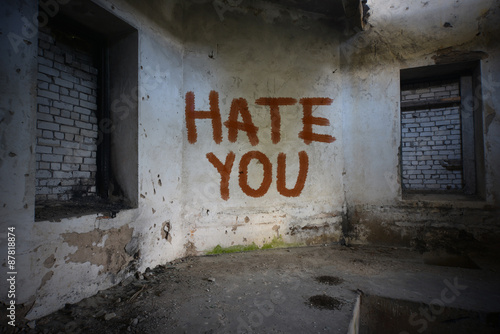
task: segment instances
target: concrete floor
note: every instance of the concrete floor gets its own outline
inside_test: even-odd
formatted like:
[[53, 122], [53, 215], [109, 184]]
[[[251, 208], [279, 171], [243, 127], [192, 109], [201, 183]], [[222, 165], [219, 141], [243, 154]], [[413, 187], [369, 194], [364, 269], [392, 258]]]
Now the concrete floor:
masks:
[[[347, 333], [358, 295], [386, 297], [390, 299], [371, 299], [365, 303], [365, 314], [374, 316], [391, 299], [437, 305], [430, 309], [423, 309], [409, 317], [407, 313], [397, 321], [387, 316], [384, 333], [430, 333], [438, 331], [431, 325], [439, 323], [452, 324], [454, 334], [468, 316], [456, 316], [452, 319], [440, 319], [437, 315], [442, 313], [441, 307], [479, 311], [484, 327], [474, 332], [500, 333], [500, 264], [495, 255], [488, 256], [484, 253], [469, 254], [470, 258], [445, 258], [441, 255], [432, 257], [405, 249], [373, 247], [330, 246], [267, 250], [183, 259], [154, 269], [135, 279], [129, 279], [114, 288], [102, 291], [97, 295], [31, 323], [26, 332], [39, 333], [123, 333]], [[361, 311], [360, 332], [381, 333], [374, 324], [381, 319], [371, 319], [372, 323], [367, 323]], [[324, 303], [324, 309], [310, 303], [312, 296]], [[388, 312], [397, 313], [397, 308], [389, 302]], [[476, 269], [455, 266], [473, 267], [476, 263]], [[325, 296], [334, 298], [328, 301]]]

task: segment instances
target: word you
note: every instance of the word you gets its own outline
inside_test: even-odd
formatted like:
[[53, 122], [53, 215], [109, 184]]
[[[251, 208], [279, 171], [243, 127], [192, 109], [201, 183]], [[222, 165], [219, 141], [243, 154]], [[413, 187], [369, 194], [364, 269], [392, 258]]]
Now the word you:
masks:
[[[253, 122], [247, 100], [243, 98], [236, 98], [232, 101], [227, 121], [222, 122], [219, 104], [219, 94], [215, 91], [211, 91], [209, 95], [210, 110], [206, 111], [195, 110], [195, 96], [193, 92], [187, 92], [185, 99], [186, 103], [185, 114], [188, 142], [192, 144], [196, 143], [198, 139], [196, 120], [211, 119], [213, 140], [217, 144], [222, 143], [222, 124], [228, 129], [228, 140], [233, 143], [237, 140], [239, 131], [245, 132], [251, 145], [256, 146], [259, 142], [258, 133], [259, 129]], [[249, 151], [242, 156], [239, 165], [239, 185], [242, 191], [248, 196], [257, 198], [265, 195], [269, 189], [272, 182], [272, 164], [267, 156], [259, 151]], [[329, 98], [314, 97], [312, 98], [303, 98], [298, 101], [302, 106], [302, 121], [303, 127], [298, 136], [307, 146], [313, 142], [331, 143], [335, 141], [335, 137], [325, 134], [314, 133], [313, 126], [330, 126], [330, 121], [325, 118], [313, 116], [313, 106], [329, 106], [334, 101]], [[303, 189], [307, 178], [309, 158], [305, 151], [298, 152], [299, 160], [299, 172], [294, 188], [286, 188], [286, 153], [279, 153], [277, 159], [277, 189], [280, 194], [286, 197], [299, 197]], [[297, 104], [297, 99], [286, 97], [265, 97], [256, 99], [255, 104], [269, 107], [271, 123], [271, 139], [273, 144], [278, 144], [281, 139], [281, 123], [280, 106], [288, 106]], [[221, 197], [224, 201], [229, 199], [229, 181], [235, 158], [234, 152], [229, 152], [223, 162], [212, 152], [205, 154], [208, 160], [221, 176], [220, 189]], [[252, 188], [248, 183], [248, 167], [252, 160], [256, 160], [263, 166], [263, 178], [261, 184], [258, 188]], [[243, 121], [238, 121], [240, 116]]]

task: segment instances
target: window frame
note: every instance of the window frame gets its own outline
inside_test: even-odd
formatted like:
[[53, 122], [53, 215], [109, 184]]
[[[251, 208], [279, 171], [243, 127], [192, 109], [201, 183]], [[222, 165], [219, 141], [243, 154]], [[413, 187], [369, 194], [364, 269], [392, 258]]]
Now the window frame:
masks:
[[[402, 199], [426, 198], [433, 200], [440, 200], [445, 198], [471, 200], [481, 200], [485, 198], [485, 169], [484, 154], [483, 113], [480, 60], [466, 62], [425, 66], [400, 70], [400, 126], [399, 171]], [[402, 181], [403, 177], [403, 151], [402, 114], [405, 107], [401, 99], [401, 87], [406, 84], [420, 82], [430, 82], [451, 77], [458, 77], [460, 85], [460, 103], [462, 146], [462, 174], [464, 179], [462, 191], [456, 192], [450, 192], [435, 190], [421, 190], [405, 189]], [[462, 122], [465, 117], [470, 118], [470, 122]], [[465, 145], [464, 147], [464, 130], [466, 134]]]

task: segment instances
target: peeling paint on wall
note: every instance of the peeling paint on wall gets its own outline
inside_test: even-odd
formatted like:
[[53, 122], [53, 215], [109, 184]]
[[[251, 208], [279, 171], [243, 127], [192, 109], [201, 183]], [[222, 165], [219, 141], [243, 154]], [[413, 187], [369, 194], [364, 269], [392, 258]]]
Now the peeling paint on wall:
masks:
[[199, 255], [199, 253], [194, 243], [190, 241], [188, 241], [185, 245], [184, 243], [185, 255], [186, 256], [195, 256]]
[[50, 255], [44, 262], [45, 263], [43, 263], [46, 268], [51, 268], [54, 264], [56, 260], [54, 254]]
[[38, 288], [41, 288], [53, 277], [54, 273], [52, 270], [48, 272], [43, 276], [43, 277], [41, 281], [40, 287]]
[[129, 262], [133, 260], [133, 257], [127, 254], [124, 247], [132, 240], [133, 228], [125, 226], [118, 229], [114, 228], [107, 230], [98, 229], [84, 233], [66, 233], [62, 234], [63, 240], [71, 246], [78, 247], [76, 251], [65, 258], [67, 264], [69, 262], [83, 263], [87, 262], [99, 266], [104, 266], [100, 273], [106, 273], [108, 272], [116, 274], [126, 266]]

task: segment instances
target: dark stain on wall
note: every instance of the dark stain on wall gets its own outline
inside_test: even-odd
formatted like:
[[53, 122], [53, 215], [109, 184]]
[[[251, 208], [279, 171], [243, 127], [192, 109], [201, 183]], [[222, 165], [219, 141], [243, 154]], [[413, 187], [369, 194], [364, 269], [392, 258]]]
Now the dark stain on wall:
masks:
[[170, 231], [171, 229], [171, 225], [169, 221], [165, 221], [162, 225], [161, 232], [162, 239], [164, 239], [171, 243], [172, 239]]
[[54, 254], [50, 255], [44, 262], [45, 263], [43, 263], [46, 268], [50, 268], [53, 267], [54, 264], [56, 260]]
[[50, 271], [48, 272], [43, 276], [40, 287], [41, 288], [45, 285], [47, 281], [49, 281], [52, 277], [54, 273], [53, 271]]
[[441, 49], [436, 51], [436, 55], [432, 57], [436, 64], [443, 64], [458, 63], [463, 62], [474, 61], [483, 59], [488, 58], [489, 55], [485, 52], [481, 51], [464, 51], [456, 50], [451, 47], [449, 48]]

